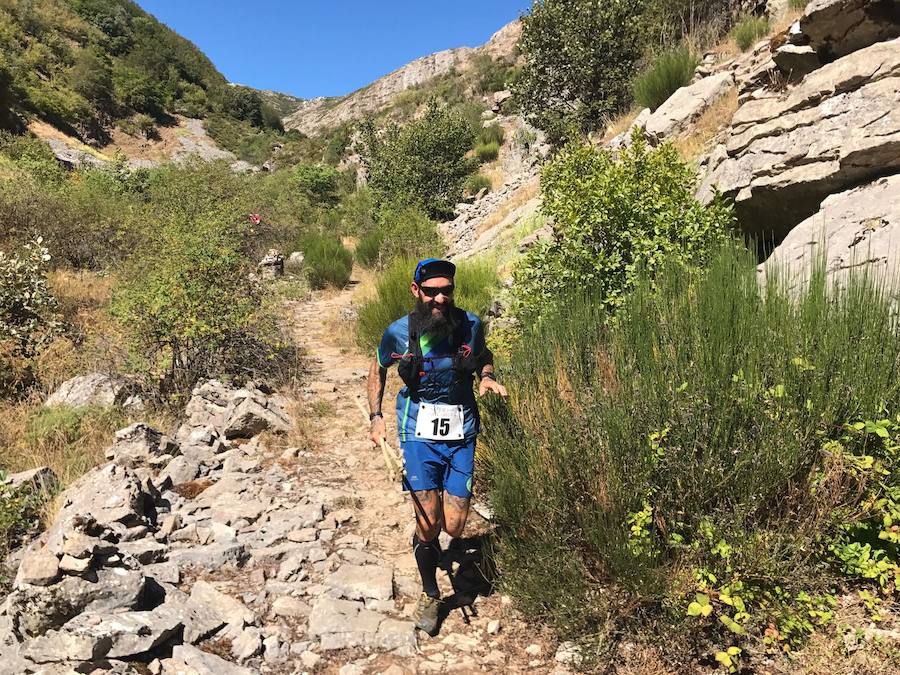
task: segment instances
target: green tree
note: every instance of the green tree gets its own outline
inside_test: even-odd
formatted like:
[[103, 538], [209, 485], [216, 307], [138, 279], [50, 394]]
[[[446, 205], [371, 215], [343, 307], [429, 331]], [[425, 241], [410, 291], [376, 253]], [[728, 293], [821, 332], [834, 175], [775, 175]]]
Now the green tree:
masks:
[[113, 79], [115, 94], [118, 101], [134, 111], [146, 113], [155, 117], [159, 117], [164, 113], [165, 97], [156, 81], [140, 70], [127, 67], [120, 67], [114, 72]]
[[75, 63], [70, 72], [69, 77], [75, 92], [100, 109], [109, 109], [113, 100], [113, 89], [112, 72], [109, 60], [100, 53], [92, 49], [85, 49], [78, 52]]
[[331, 166], [320, 165], [299, 164], [293, 171], [293, 181], [299, 191], [311, 204], [329, 207], [336, 206], [339, 200], [339, 172]]
[[644, 0], [535, 0], [531, 13], [522, 17], [522, 36], [518, 45], [524, 57], [524, 65], [515, 83], [515, 94], [520, 108], [532, 123], [546, 131], [551, 142], [558, 144], [595, 129], [628, 103], [630, 82], [641, 51], [641, 12]]
[[425, 114], [402, 127], [393, 124], [380, 134], [370, 119], [362, 127], [363, 159], [369, 175], [369, 184], [377, 209], [387, 205], [419, 207], [432, 218], [441, 219], [451, 216], [453, 207], [459, 200], [466, 177], [473, 171], [475, 165], [465, 155], [471, 148], [476, 136], [475, 131], [459, 112], [442, 105], [433, 98], [428, 104]]

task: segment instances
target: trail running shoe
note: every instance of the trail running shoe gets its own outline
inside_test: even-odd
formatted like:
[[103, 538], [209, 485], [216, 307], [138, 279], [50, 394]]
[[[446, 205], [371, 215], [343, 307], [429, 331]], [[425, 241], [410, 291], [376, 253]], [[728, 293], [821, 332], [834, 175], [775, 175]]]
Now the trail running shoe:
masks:
[[423, 592], [417, 603], [413, 616], [416, 628], [430, 635], [434, 633], [437, 627], [438, 615], [440, 599], [431, 597]]

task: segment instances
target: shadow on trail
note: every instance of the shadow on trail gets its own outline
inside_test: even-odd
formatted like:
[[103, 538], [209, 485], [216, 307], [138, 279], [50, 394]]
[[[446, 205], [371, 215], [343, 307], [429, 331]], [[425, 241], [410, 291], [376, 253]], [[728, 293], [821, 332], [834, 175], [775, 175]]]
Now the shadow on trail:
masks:
[[443, 623], [451, 612], [458, 610], [462, 611], [463, 621], [468, 624], [471, 616], [477, 617], [478, 613], [474, 603], [479, 595], [487, 597], [492, 594], [494, 587], [494, 579], [493, 566], [487, 554], [490, 547], [487, 540], [493, 535], [489, 533], [465, 538], [453, 539], [447, 549], [442, 554], [440, 569], [447, 574], [454, 592], [444, 598], [439, 609], [438, 624], [435, 634], [439, 633]]

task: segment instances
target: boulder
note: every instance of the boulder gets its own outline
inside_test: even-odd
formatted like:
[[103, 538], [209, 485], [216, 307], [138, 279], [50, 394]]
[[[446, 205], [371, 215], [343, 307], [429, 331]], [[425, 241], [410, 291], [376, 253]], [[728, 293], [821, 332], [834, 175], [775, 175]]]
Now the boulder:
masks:
[[110, 406], [123, 404], [129, 395], [129, 384], [125, 380], [100, 373], [89, 373], [91, 374], [77, 376], [64, 382], [43, 404], [48, 407], [55, 406], [82, 407], [95, 405], [100, 406]]
[[194, 480], [200, 474], [200, 461], [195, 457], [175, 456], [157, 476], [156, 483], [163, 489], [168, 486], [181, 484]]
[[650, 115], [645, 124], [645, 130], [648, 137], [654, 144], [678, 135], [688, 129], [691, 123], [710, 107], [730, 92], [734, 85], [734, 78], [729, 71], [701, 79], [695, 83], [679, 89], [674, 93], [658, 108]]
[[183, 623], [176, 608], [163, 605], [151, 611], [130, 611], [114, 613], [85, 612], [68, 621], [61, 629], [49, 631], [45, 634], [29, 641], [23, 647], [24, 656], [37, 663], [92, 660], [102, 657], [115, 658], [133, 657], [147, 652], [180, 636]]
[[191, 599], [194, 603], [205, 605], [211, 609], [227, 623], [240, 624], [252, 624], [256, 618], [254, 612], [248, 608], [239, 600], [218, 590], [210, 583], [202, 580], [195, 583], [191, 591]]
[[819, 211], [796, 226], [758, 269], [764, 279], [775, 274], [791, 289], [804, 287], [815, 264], [822, 262], [829, 280], [840, 285], [845, 284], [850, 276], [864, 271], [872, 281], [894, 281], [900, 270], [900, 174], [875, 180], [866, 185], [829, 196], [823, 202]]
[[310, 636], [319, 637], [332, 633], [365, 633], [374, 634], [385, 617], [381, 614], [364, 608], [362, 603], [326, 597], [320, 597], [315, 603], [310, 614], [308, 631]]
[[785, 44], [777, 48], [772, 55], [773, 60], [780, 70], [788, 75], [793, 82], [801, 79], [811, 72], [819, 68], [821, 64], [818, 56], [814, 49], [808, 45]]
[[262, 279], [273, 279], [284, 275], [285, 267], [285, 262], [284, 257], [277, 249], [270, 249], [261, 260], [258, 265]]
[[39, 636], [49, 630], [58, 628], [84, 611], [109, 612], [136, 609], [143, 593], [145, 584], [144, 575], [139, 571], [118, 567], [99, 569], [86, 576], [63, 576], [59, 582], [46, 586], [36, 586], [17, 581], [13, 590], [8, 597], [7, 610], [11, 618], [14, 632], [21, 638]]
[[19, 565], [16, 580], [16, 585], [48, 586], [58, 581], [61, 577], [60, 563], [59, 558], [49, 550], [47, 546], [40, 546], [35, 549], [26, 551]]
[[886, 2], [882, 0], [813, 0], [806, 7], [804, 15], [800, 20], [800, 29], [807, 37], [812, 48], [826, 61], [841, 57], [869, 46], [873, 44], [900, 36], [900, 6], [895, 2]]
[[304, 254], [299, 251], [293, 251], [288, 257], [285, 263], [286, 269], [290, 271], [298, 271], [302, 268], [304, 261]]
[[8, 475], [1, 483], [15, 490], [22, 488], [30, 493], [45, 492], [52, 492], [58, 484], [58, 480], [54, 472], [48, 467], [44, 466]]
[[178, 446], [169, 438], [143, 422], [138, 422], [116, 432], [114, 444], [105, 451], [106, 458], [113, 461], [117, 464], [131, 468], [151, 465], [157, 457], [179, 454]]
[[148, 493], [138, 477], [131, 469], [112, 463], [91, 471], [74, 482], [65, 492], [62, 507], [50, 532], [51, 539], [71, 517], [80, 514], [89, 514], [99, 525], [116, 528], [123, 526], [127, 528], [149, 524], [153, 511], [153, 496]]
[[264, 431], [270, 431], [278, 433], [284, 433], [290, 430], [291, 426], [287, 413], [273, 402], [265, 397], [248, 391], [246, 395], [236, 394], [231, 405], [226, 412], [226, 421], [222, 432], [226, 439], [239, 438], [250, 438]]
[[253, 671], [228, 661], [214, 654], [202, 651], [191, 645], [179, 645], [173, 648], [171, 659], [166, 659], [161, 662], [163, 675], [253, 675]]
[[900, 107], [896, 106], [900, 90], [900, 39], [871, 46], [815, 70], [784, 96], [747, 101], [734, 115], [725, 144], [714, 149], [697, 195], [705, 204], [713, 199], [716, 187], [727, 197], [733, 198], [741, 226], [747, 234], [780, 241], [794, 225], [816, 212], [825, 196], [900, 169]]

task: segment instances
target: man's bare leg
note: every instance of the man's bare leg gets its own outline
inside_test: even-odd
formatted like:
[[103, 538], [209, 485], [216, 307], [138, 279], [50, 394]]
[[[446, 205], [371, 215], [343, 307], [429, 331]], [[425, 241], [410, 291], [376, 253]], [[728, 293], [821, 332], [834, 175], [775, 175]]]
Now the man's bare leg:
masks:
[[466, 524], [469, 511], [470, 498], [451, 495], [445, 491], [443, 494], [443, 526], [445, 531], [453, 538], [457, 538], [461, 537]]

